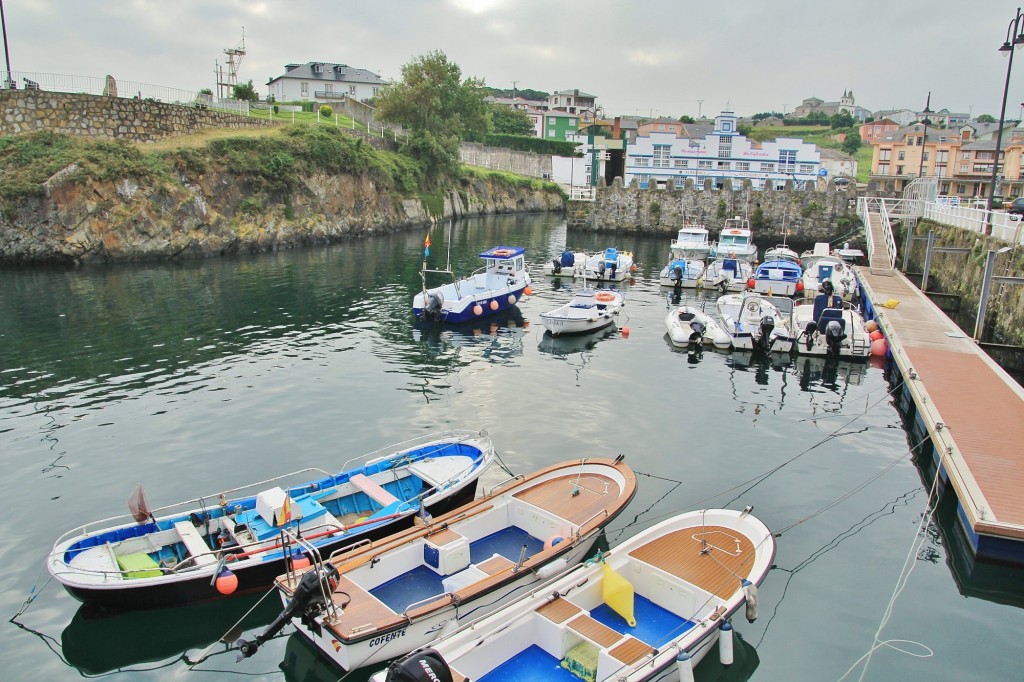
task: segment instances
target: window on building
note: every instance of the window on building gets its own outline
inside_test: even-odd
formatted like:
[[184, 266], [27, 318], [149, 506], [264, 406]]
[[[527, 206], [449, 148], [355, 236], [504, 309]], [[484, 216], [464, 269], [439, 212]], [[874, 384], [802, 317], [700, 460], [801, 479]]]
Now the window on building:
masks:
[[902, 150], [898, 152], [898, 160], [902, 161], [905, 160], [905, 151]]
[[357, 86], [355, 85], [350, 85], [349, 88], [349, 96], [354, 97], [357, 95]]
[[936, 165], [936, 175], [941, 178], [946, 176], [946, 172], [947, 168], [945, 165]]
[[975, 154], [975, 160], [994, 160], [994, 152], [988, 151], [977, 151]]
[[712, 169], [712, 162], [709, 160], [698, 160], [698, 168], [703, 169]]
[[923, 157], [923, 161], [928, 161], [929, 159], [929, 152], [927, 151], [923, 151], [922, 155]]
[[991, 173], [993, 166], [992, 164], [977, 164], [977, 163], [973, 165], [973, 173]]
[[688, 168], [689, 164], [688, 160], [684, 159], [675, 159], [674, 164], [675, 168]]
[[897, 165], [896, 168], [896, 175], [903, 175], [904, 171], [904, 166], [902, 165]]
[[969, 164], [961, 164], [959, 167], [959, 172], [964, 173], [968, 172], [969, 168]]
[[958, 184], [957, 187], [957, 194], [964, 194], [966, 191], [966, 186], [963, 184]]
[[888, 175], [890, 171], [890, 167], [888, 163], [879, 163], [877, 173], [879, 175]]
[[796, 150], [780, 150], [779, 155], [779, 172], [790, 174], [795, 173], [796, 167]]
[[654, 145], [653, 167], [667, 168], [669, 165], [669, 158], [671, 149], [670, 145]]
[[799, 169], [800, 174], [810, 174], [814, 173], [814, 168], [813, 164], [800, 164]]
[[300, 82], [300, 93], [302, 97], [308, 97], [309, 91], [309, 82]]
[[725, 158], [730, 158], [732, 155], [732, 139], [728, 137], [719, 137], [719, 149], [718, 156]]
[[650, 166], [650, 159], [645, 157], [637, 157], [636, 160], [636, 166], [641, 167], [646, 167]]
[[775, 164], [770, 162], [762, 162], [759, 169], [763, 172], [775, 172]]
[[574, 119], [570, 119], [569, 125], [573, 127], [577, 127], [578, 125], [578, 119], [572, 118]]
[[556, 119], [553, 117], [549, 117], [548, 120], [548, 124], [551, 125], [555, 125], [556, 123]]
[[891, 149], [879, 149], [879, 161], [889, 161], [891, 157]]
[[553, 138], [556, 136], [556, 132], [553, 130], [549, 130], [547, 134], [547, 136]]
[[736, 171], [750, 171], [750, 162], [736, 162]]
[[970, 152], [968, 151], [962, 151], [961, 154], [961, 159], [964, 160], [970, 160], [971, 156]]
[[948, 150], [936, 151], [936, 161], [939, 163], [944, 163], [948, 162], [948, 157], [949, 153]]

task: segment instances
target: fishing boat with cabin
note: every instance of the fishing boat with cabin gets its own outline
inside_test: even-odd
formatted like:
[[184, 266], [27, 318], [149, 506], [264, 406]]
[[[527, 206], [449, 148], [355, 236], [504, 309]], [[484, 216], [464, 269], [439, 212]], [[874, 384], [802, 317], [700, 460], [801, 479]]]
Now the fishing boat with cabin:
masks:
[[608, 289], [595, 290], [585, 287], [575, 292], [570, 301], [554, 309], [540, 314], [541, 322], [547, 331], [553, 336], [584, 334], [600, 330], [614, 323], [624, 304], [624, 297], [620, 291]]
[[305, 562], [308, 558], [287, 548], [286, 532], [302, 536], [304, 545], [326, 554], [362, 540], [381, 537], [411, 526], [415, 517], [425, 514], [441, 514], [473, 498], [479, 477], [496, 455], [486, 432], [450, 431], [417, 438], [348, 460], [337, 474], [311, 468], [160, 508], [150, 508], [140, 485], [128, 500], [131, 516], [114, 517], [78, 526], [59, 537], [45, 563], [49, 571], [77, 600], [120, 608], [144, 608], [200, 602], [267, 588], [294, 561]]
[[307, 570], [280, 575], [276, 583], [285, 606], [280, 616], [255, 639], [239, 643], [241, 656], [248, 657], [289, 622], [340, 668], [350, 670], [401, 656], [463, 623], [484, 616], [576, 564], [590, 553], [601, 532], [625, 507], [636, 493], [636, 476], [619, 455], [616, 459], [593, 458], [566, 461], [502, 483], [486, 495], [423, 525], [316, 561]]
[[[412, 305], [413, 313], [418, 319], [449, 323], [461, 323], [505, 310], [515, 305], [524, 295], [529, 295], [531, 280], [525, 264], [525, 248], [510, 246], [496, 246], [478, 255], [484, 262], [484, 266], [468, 276], [460, 279], [455, 277], [449, 267], [443, 270], [432, 270], [427, 268], [425, 258], [421, 270], [422, 290], [414, 296]], [[439, 273], [449, 275], [454, 280], [446, 284], [427, 289], [425, 276], [429, 273]]]
[[733, 646], [731, 618], [743, 607], [750, 623], [757, 618], [757, 589], [771, 569], [775, 553], [775, 539], [765, 524], [750, 514], [750, 507], [741, 511], [710, 509], [681, 514], [646, 530], [505, 607], [398, 660], [371, 678], [375, 682], [404, 682], [408, 680], [495, 680], [651, 682], [655, 680], [693, 680], [693, 669], [718, 642], [722, 663], [732, 664]]

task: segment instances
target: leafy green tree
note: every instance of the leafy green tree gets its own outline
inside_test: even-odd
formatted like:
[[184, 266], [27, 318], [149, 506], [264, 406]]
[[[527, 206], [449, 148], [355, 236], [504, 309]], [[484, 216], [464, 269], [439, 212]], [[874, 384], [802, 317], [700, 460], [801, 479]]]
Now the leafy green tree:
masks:
[[858, 132], [850, 132], [846, 137], [842, 143], [841, 146], [842, 151], [853, 156], [857, 152], [862, 145], [862, 140]]
[[532, 121], [525, 111], [502, 105], [492, 105], [491, 110], [493, 129], [494, 134], [520, 135], [529, 136], [534, 130]]
[[239, 100], [253, 102], [259, 102], [259, 96], [254, 87], [252, 80], [250, 79], [247, 83], [237, 84], [233, 86], [233, 98]]
[[692, 124], [696, 123], [695, 119], [691, 116], [687, 115], [682, 115], [679, 119], [681, 123], [688, 124]]
[[979, 122], [990, 123], [995, 123], [996, 119], [992, 115], [986, 114], [981, 114], [975, 119]]
[[753, 128], [750, 124], [746, 123], [739, 123], [737, 126], [737, 132], [741, 135], [748, 137], [752, 134]]
[[461, 69], [441, 51], [434, 51], [418, 58], [402, 67], [402, 79], [383, 88], [376, 97], [378, 115], [385, 121], [401, 125], [409, 131], [404, 150], [422, 162], [427, 175], [454, 174], [458, 169], [458, 147], [461, 140], [482, 140], [491, 129], [491, 110], [484, 98], [489, 94], [482, 80], [474, 78], [462, 79]]
[[854, 123], [853, 117], [846, 111], [842, 111], [832, 115], [829, 119], [830, 127], [834, 129], [847, 128], [852, 127]]
[[777, 112], [761, 112], [752, 116], [753, 120], [757, 121], [772, 117], [776, 117], [781, 119], [784, 118], [784, 114]]
[[202, 88], [200, 89], [199, 89], [197, 94], [204, 95], [208, 95], [212, 96], [213, 93], [211, 88]]

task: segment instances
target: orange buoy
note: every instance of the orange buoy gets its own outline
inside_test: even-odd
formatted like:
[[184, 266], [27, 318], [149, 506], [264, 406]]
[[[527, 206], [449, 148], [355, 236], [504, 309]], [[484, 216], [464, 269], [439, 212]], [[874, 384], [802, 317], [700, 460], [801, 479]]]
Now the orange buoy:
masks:
[[524, 292], [523, 293], [528, 296], [531, 295], [532, 295], [532, 291], [531, 287], [527, 286], [524, 290]]
[[493, 311], [497, 310], [499, 308], [499, 304], [496, 300], [492, 300], [489, 305], [490, 309]]
[[628, 338], [629, 336], [630, 330], [628, 326], [624, 326], [621, 331], [624, 338]]
[[595, 300], [602, 302], [609, 302], [615, 300], [615, 294], [608, 292], [598, 292], [595, 296]]
[[473, 313], [478, 316], [482, 314], [483, 310], [482, 306], [479, 303], [474, 305], [473, 309]]
[[873, 332], [879, 329], [878, 323], [874, 320], [870, 320], [866, 322], [865, 328], [868, 333]]
[[883, 339], [883, 334], [880, 330], [876, 329], [869, 333], [869, 338], [873, 341]]
[[233, 593], [238, 588], [238, 577], [225, 566], [218, 575], [215, 581], [215, 587], [220, 594], [229, 595]]
[[309, 567], [311, 563], [309, 559], [305, 554], [300, 553], [293, 556], [292, 561], [292, 566], [294, 571], [298, 571]]
[[802, 280], [797, 280], [795, 287], [796, 292], [800, 292], [804, 291], [804, 285]]
[[516, 298], [514, 294], [510, 294], [507, 300], [510, 305], [514, 305], [516, 302]]
[[871, 352], [872, 355], [881, 357], [886, 355], [888, 350], [886, 341], [883, 337], [872, 341]]
[[753, 289], [755, 285], [755, 279], [750, 277], [747, 281], [747, 288], [749, 289]]

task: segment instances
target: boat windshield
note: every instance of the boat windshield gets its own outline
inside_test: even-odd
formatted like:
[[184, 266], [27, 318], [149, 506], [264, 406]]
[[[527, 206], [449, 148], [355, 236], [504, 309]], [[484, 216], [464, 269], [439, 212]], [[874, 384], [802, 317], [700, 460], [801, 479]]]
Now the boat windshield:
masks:
[[747, 245], [749, 242], [749, 237], [745, 235], [721, 235], [719, 242], [722, 246], [732, 245]]

